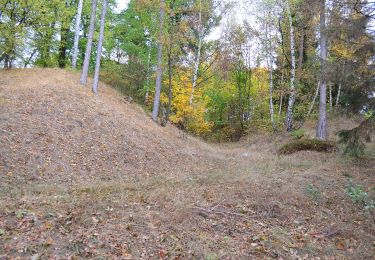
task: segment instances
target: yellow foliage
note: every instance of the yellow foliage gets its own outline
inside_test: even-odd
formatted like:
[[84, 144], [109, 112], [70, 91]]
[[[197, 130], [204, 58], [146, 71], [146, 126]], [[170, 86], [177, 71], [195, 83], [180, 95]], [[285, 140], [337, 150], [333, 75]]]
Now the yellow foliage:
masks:
[[175, 124], [184, 126], [188, 130], [198, 135], [202, 135], [206, 134], [212, 130], [213, 123], [205, 121], [206, 108], [208, 99], [203, 97], [201, 89], [197, 88], [194, 93], [194, 104], [191, 106], [189, 102], [192, 89], [192, 85], [190, 71], [179, 70], [176, 74], [172, 81], [173, 98], [172, 104], [172, 108], [173, 114], [170, 115], [170, 121]]

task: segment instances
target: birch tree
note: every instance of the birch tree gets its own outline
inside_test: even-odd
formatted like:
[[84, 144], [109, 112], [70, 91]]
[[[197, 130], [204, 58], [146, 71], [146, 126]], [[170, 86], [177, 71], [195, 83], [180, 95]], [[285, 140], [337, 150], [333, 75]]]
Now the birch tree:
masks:
[[286, 118], [286, 127], [287, 131], [291, 131], [293, 127], [293, 109], [295, 101], [296, 95], [295, 83], [296, 69], [295, 45], [294, 31], [292, 18], [289, 0], [287, 0], [285, 4], [286, 4], [286, 9], [288, 18], [290, 35], [290, 39], [291, 59], [291, 68], [290, 89], [290, 93], [288, 103]]
[[79, 40], [80, 28], [81, 20], [83, 5], [83, 0], [79, 0], [77, 14], [76, 16], [75, 31], [74, 43], [72, 61], [72, 66], [75, 70], [77, 64], [78, 50]]
[[87, 42], [85, 55], [80, 82], [82, 85], [86, 85], [87, 83], [88, 72], [91, 54], [93, 38], [95, 27], [96, 14], [97, 4], [97, 0], [92, 0], [91, 13], [89, 31]]
[[337, 107], [339, 103], [340, 97], [342, 86], [342, 81], [340, 78], [339, 82], [338, 91], [337, 93], [335, 106]]
[[271, 26], [272, 24], [271, 16], [271, 12], [268, 12], [268, 14], [267, 21], [265, 26], [266, 30], [265, 29], [266, 37], [266, 57], [267, 65], [269, 73], [269, 99], [270, 113], [270, 117], [273, 129], [275, 130], [274, 114], [273, 97], [273, 62], [274, 64], [273, 55], [274, 50], [273, 48], [272, 39], [273, 39]]
[[319, 42], [320, 48], [320, 61], [321, 65], [320, 80], [320, 89], [319, 112], [319, 117], [316, 132], [316, 138], [324, 140], [327, 138], [327, 124], [326, 111], [327, 99], [326, 95], [327, 90], [326, 75], [325, 76], [326, 71], [327, 49], [327, 34], [326, 29], [325, 6], [325, 0], [320, 0], [320, 26], [319, 24], [320, 32]]
[[98, 85], [99, 79], [100, 67], [102, 52], [102, 48], [104, 36], [105, 23], [105, 19], [107, 6], [107, 0], [102, 0], [102, 9], [100, 25], [100, 32], [97, 50], [97, 54], [96, 61], [94, 78], [94, 82], [92, 90], [97, 96], [98, 93]]
[[154, 101], [153, 105], [152, 118], [155, 122], [157, 122], [159, 110], [160, 101], [161, 89], [162, 79], [163, 67], [162, 69], [163, 63], [163, 38], [164, 16], [165, 0], [160, 0], [159, 21], [159, 31], [158, 43], [157, 64], [156, 78], [155, 91]]

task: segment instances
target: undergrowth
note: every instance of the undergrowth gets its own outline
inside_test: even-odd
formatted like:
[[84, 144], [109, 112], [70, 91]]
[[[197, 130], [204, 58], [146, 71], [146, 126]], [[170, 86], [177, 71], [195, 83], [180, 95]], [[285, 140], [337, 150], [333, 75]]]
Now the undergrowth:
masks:
[[288, 143], [281, 147], [278, 152], [280, 154], [292, 154], [296, 152], [306, 150], [310, 151], [327, 152], [332, 152], [336, 150], [336, 146], [334, 142], [321, 140], [313, 139], [304, 139], [300, 140], [297, 140], [290, 143]]

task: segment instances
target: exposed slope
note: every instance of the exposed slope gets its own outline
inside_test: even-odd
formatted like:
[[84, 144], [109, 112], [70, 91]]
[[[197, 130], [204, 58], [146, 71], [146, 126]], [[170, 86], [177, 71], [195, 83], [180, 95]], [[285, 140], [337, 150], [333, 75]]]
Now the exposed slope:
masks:
[[115, 91], [102, 84], [100, 97], [93, 96], [89, 86], [85, 87], [79, 85], [79, 74], [55, 69], [31, 69], [23, 70], [1, 71], [0, 88], [0, 100], [1, 104], [0, 125], [2, 132], [1, 161], [3, 166], [2, 171], [7, 172], [7, 177], [1, 180], [5, 182], [36, 180], [45, 180], [62, 183], [67, 182], [73, 183], [90, 178], [112, 179], [116, 177], [138, 176], [143, 175], [142, 177], [169, 170], [194, 159], [195, 147], [200, 143], [192, 138], [186, 140], [182, 137], [182, 132], [171, 126], [163, 128], [154, 123], [137, 105], [129, 104]]
[[0, 129], [1, 133], [0, 164], [0, 259], [45, 259], [92, 259], [97, 258], [120, 259], [263, 259], [267, 258], [298, 259], [320, 258], [325, 259], [372, 259], [375, 234], [374, 221], [358, 204], [354, 204], [345, 192], [349, 177], [372, 195], [371, 188], [375, 186], [373, 161], [365, 160], [359, 164], [346, 159], [335, 153], [329, 155], [310, 152], [303, 152], [284, 157], [275, 155], [277, 150], [290, 136], [255, 136], [234, 144], [209, 145], [191, 137], [183, 138], [182, 133], [172, 126], [163, 128], [153, 123], [137, 105], [127, 103], [113, 90], [101, 84], [100, 97], [93, 97], [90, 88], [78, 85], [79, 74], [60, 70], [22, 70], [0, 71]]

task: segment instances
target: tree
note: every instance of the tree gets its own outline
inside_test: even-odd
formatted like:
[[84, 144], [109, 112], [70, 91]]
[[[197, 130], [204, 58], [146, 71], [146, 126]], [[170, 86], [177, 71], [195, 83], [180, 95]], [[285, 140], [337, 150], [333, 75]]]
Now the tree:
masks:
[[295, 48], [294, 29], [289, 0], [286, 0], [286, 10], [288, 18], [289, 23], [290, 37], [291, 62], [291, 68], [290, 89], [290, 93], [289, 97], [288, 104], [286, 119], [286, 127], [287, 131], [291, 131], [293, 127], [293, 109], [296, 97], [295, 81], [296, 69], [296, 60], [294, 46]]
[[61, 69], [66, 67], [68, 46], [70, 43], [71, 38], [70, 35], [70, 29], [71, 23], [74, 15], [73, 0], [69, 1], [57, 2], [58, 5], [62, 5], [58, 8], [63, 11], [57, 13], [60, 19], [59, 24], [60, 22], [60, 37], [59, 48], [58, 61], [58, 65]]
[[87, 81], [89, 66], [90, 61], [93, 38], [95, 27], [96, 14], [97, 4], [97, 0], [92, 0], [91, 11], [90, 23], [89, 30], [88, 38], [86, 48], [85, 56], [82, 71], [80, 82], [82, 85], [86, 85]]
[[194, 68], [192, 84], [192, 89], [189, 101], [190, 105], [192, 105], [194, 96], [194, 91], [196, 87], [198, 74], [199, 65], [200, 61], [203, 36], [202, 27], [202, 0], [199, 0], [198, 25], [197, 31], [198, 37], [198, 44], [196, 52], [196, 59], [194, 64]]
[[316, 138], [324, 140], [327, 138], [327, 120], [326, 115], [327, 97], [326, 99], [327, 91], [326, 71], [327, 49], [327, 37], [326, 26], [325, 9], [326, 11], [325, 4], [325, 0], [320, 0], [320, 35], [319, 37], [320, 53], [321, 70], [320, 75], [320, 89], [319, 112], [319, 116], [316, 133]]
[[75, 34], [73, 51], [72, 62], [72, 67], [75, 68], [76, 68], [77, 64], [78, 50], [79, 40], [80, 28], [81, 20], [83, 5], [83, 0], [79, 0], [76, 18], [75, 29]]
[[104, 37], [105, 19], [107, 7], [107, 0], [102, 0], [102, 10], [100, 24], [100, 32], [97, 50], [97, 54], [96, 61], [94, 78], [93, 89], [92, 87], [93, 92], [97, 95], [98, 93], [98, 89], [99, 75], [101, 62], [102, 50], [103, 43]]
[[165, 4], [164, 0], [160, 0], [159, 21], [159, 35], [158, 44], [157, 65], [157, 73], [155, 87], [155, 92], [153, 108], [152, 115], [152, 119], [156, 122], [157, 122], [159, 110], [160, 100], [162, 79], [163, 67], [163, 38], [164, 18], [164, 14]]
[[25, 36], [27, 33], [27, 27], [35, 20], [33, 6], [32, 2], [26, 1], [15, 1], [1, 1], [0, 4], [0, 62], [4, 62], [4, 68], [12, 68], [17, 58], [21, 56], [21, 50], [24, 46], [25, 42]]

